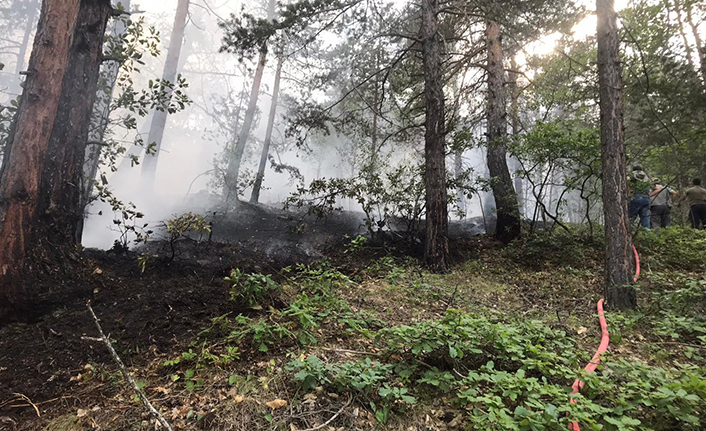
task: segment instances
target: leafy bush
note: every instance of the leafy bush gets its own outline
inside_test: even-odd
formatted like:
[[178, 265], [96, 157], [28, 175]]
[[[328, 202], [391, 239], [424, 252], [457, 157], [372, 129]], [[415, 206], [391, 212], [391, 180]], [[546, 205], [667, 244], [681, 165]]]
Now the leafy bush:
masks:
[[309, 355], [308, 357], [299, 359], [289, 363], [284, 367], [288, 371], [296, 372], [294, 375], [294, 379], [304, 391], [311, 390], [321, 385], [330, 383], [328, 376], [330, 369], [328, 365], [320, 360], [316, 355]]
[[512, 244], [503, 250], [503, 256], [525, 266], [535, 269], [542, 269], [546, 267], [563, 267], [570, 266], [576, 268], [585, 268], [595, 266], [596, 262], [600, 260], [600, 253], [602, 253], [602, 243], [586, 235], [581, 231], [573, 229], [568, 232], [564, 230], [555, 230], [551, 231], [543, 230], [538, 231], [524, 240]]
[[686, 227], [674, 226], [656, 230], [642, 231], [635, 237], [635, 244], [640, 254], [641, 260], [648, 266], [654, 270], [665, 269], [678, 269], [690, 271], [703, 271], [706, 267], [706, 231], [698, 230]]
[[211, 230], [211, 225], [203, 216], [188, 212], [163, 222], [163, 226], [167, 233], [164, 241], [170, 250], [170, 261], [174, 259], [178, 252], [177, 244], [180, 240], [191, 239], [192, 234], [198, 236], [195, 240], [200, 243], [204, 234], [210, 234]]
[[251, 336], [254, 344], [259, 352], [268, 352], [275, 344], [284, 339], [295, 339], [294, 334], [286, 326], [276, 323], [269, 323], [267, 319], [262, 319], [254, 320], [242, 315], [238, 315], [234, 321], [241, 326], [233, 329], [227, 339], [241, 341], [247, 336]]
[[257, 273], [246, 274], [239, 269], [233, 269], [229, 277], [224, 279], [231, 283], [231, 299], [242, 305], [253, 307], [260, 305], [267, 301], [271, 301], [274, 295], [282, 291], [281, 286], [273, 280], [271, 275], [265, 275]]
[[578, 366], [578, 359], [573, 352], [577, 350], [575, 345], [563, 331], [551, 329], [540, 321], [504, 322], [494, 322], [485, 317], [472, 315], [458, 311], [450, 310], [443, 319], [423, 321], [411, 326], [399, 326], [381, 330], [376, 337], [377, 341], [387, 346], [388, 352], [426, 360], [444, 366], [460, 361], [468, 365], [480, 365], [494, 358], [504, 369], [515, 369], [519, 366], [545, 373], [549, 376], [559, 375]]
[[390, 223], [398, 219], [404, 221], [406, 233], [412, 235], [416, 234], [424, 212], [424, 183], [418, 180], [421, 176], [421, 167], [407, 163], [403, 163], [396, 166], [373, 169], [367, 168], [359, 175], [353, 178], [341, 178], [319, 179], [312, 181], [308, 187], [300, 187], [284, 202], [287, 207], [306, 207], [309, 213], [322, 217], [343, 209], [337, 204], [342, 199], [351, 199], [359, 204], [365, 216], [365, 224], [371, 239], [382, 231], [391, 229]]

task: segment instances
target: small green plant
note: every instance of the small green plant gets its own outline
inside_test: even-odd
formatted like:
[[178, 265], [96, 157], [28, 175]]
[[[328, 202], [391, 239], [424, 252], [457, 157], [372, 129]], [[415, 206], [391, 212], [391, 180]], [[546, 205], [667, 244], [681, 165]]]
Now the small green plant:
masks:
[[404, 268], [398, 266], [393, 257], [390, 256], [387, 256], [374, 260], [373, 259], [366, 269], [366, 272], [373, 277], [384, 277], [391, 285], [395, 285], [404, 276], [405, 272]]
[[117, 198], [107, 186], [101, 185], [95, 185], [98, 192], [98, 199], [110, 205], [113, 213], [113, 229], [119, 233], [119, 237], [114, 242], [112, 251], [119, 253], [127, 251], [131, 242], [137, 244], [147, 242], [154, 231], [148, 229], [149, 224], [141, 221], [144, 217], [143, 213], [139, 211], [134, 203], [130, 202], [126, 204]]
[[328, 377], [331, 368], [314, 355], [310, 355], [304, 359], [299, 359], [289, 363], [284, 367], [288, 371], [295, 372], [294, 379], [303, 390], [307, 391], [331, 382]]
[[[189, 212], [179, 215], [162, 223], [166, 231], [165, 243], [169, 248], [170, 252], [169, 261], [174, 260], [178, 254], [178, 242], [184, 240], [192, 240], [200, 243], [203, 239], [203, 235], [211, 233], [211, 225], [203, 216]], [[197, 238], [192, 238], [192, 236], [197, 236]]]
[[239, 341], [243, 340], [246, 336], [250, 335], [254, 344], [257, 346], [258, 351], [262, 352], [266, 352], [279, 341], [285, 339], [295, 339], [294, 334], [286, 327], [277, 323], [271, 324], [266, 319], [254, 320], [244, 316], [240, 315], [235, 318], [235, 322], [241, 327], [234, 329], [228, 337], [229, 340], [235, 340]]
[[[353, 238], [345, 248], [345, 253], [354, 253], [363, 249], [367, 241], [367, 237], [362, 235], [358, 235], [354, 238]], [[345, 237], [348, 238], [348, 236]]]
[[242, 305], [253, 307], [261, 305], [267, 301], [271, 301], [274, 295], [280, 293], [282, 289], [280, 285], [272, 279], [272, 275], [264, 275], [256, 273], [247, 274], [238, 269], [233, 269], [230, 275], [224, 279], [231, 283], [231, 299]]
[[144, 253], [142, 253], [137, 259], [138, 268], [140, 269], [140, 273], [143, 274], [146, 270], [149, 263], [150, 262], [154, 259], [155, 259], [155, 256], [150, 254]]

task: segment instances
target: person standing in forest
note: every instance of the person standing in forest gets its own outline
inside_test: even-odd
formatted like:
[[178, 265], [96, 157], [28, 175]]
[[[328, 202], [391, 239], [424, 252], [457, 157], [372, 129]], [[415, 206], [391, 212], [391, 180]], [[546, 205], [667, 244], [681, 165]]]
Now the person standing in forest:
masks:
[[629, 216], [631, 220], [639, 216], [641, 225], [646, 229], [650, 229], [650, 199], [649, 194], [652, 188], [652, 184], [648, 176], [640, 166], [633, 166], [632, 173], [628, 176], [629, 188], [632, 198], [629, 204]]
[[685, 196], [690, 206], [690, 220], [694, 229], [704, 229], [706, 226], [706, 189], [701, 186], [701, 179], [697, 178], [693, 179], [693, 186], [685, 191]]
[[655, 178], [653, 181], [654, 185], [652, 191], [648, 194], [651, 200], [650, 211], [651, 228], [662, 228], [670, 226], [671, 222], [671, 209], [674, 195], [676, 195], [676, 191], [668, 187], [661, 186], [659, 178]]

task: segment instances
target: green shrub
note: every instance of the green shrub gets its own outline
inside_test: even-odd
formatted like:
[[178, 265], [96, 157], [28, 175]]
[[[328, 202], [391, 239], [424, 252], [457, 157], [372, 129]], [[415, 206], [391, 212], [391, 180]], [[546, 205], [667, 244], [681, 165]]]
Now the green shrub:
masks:
[[589, 268], [594, 267], [601, 259], [602, 243], [598, 240], [586, 235], [581, 231], [574, 229], [568, 232], [562, 229], [556, 229], [551, 231], [541, 230], [537, 231], [532, 235], [521, 241], [514, 242], [503, 250], [503, 256], [532, 269], [542, 269], [546, 267], [560, 267]]
[[635, 244], [645, 267], [649, 267], [654, 270], [667, 269], [678, 269], [690, 271], [703, 271], [706, 267], [706, 231], [693, 229], [688, 227], [672, 226], [674, 227], [639, 232], [635, 238]]
[[264, 275], [256, 273], [247, 274], [238, 269], [233, 269], [229, 277], [224, 279], [231, 283], [231, 299], [242, 305], [252, 307], [260, 305], [266, 302], [271, 302], [274, 296], [282, 291], [281, 286], [273, 280], [271, 275]]

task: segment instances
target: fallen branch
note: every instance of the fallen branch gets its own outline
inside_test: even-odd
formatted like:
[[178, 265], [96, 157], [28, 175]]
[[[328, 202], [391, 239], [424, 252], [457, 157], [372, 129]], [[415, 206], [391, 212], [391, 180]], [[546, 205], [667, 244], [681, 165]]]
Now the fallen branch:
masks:
[[323, 423], [315, 427], [306, 429], [300, 431], [316, 431], [322, 429], [326, 427], [338, 417], [343, 411], [351, 402], [352, 401], [352, 397], [350, 397], [346, 403], [341, 407], [337, 413], [333, 415], [330, 419]]
[[[14, 408], [27, 407], [33, 407], [38, 417], [42, 417], [41, 416], [40, 412], [36, 404], [32, 402], [30, 398], [23, 394], [19, 393], [13, 393], [13, 397], [6, 401], [0, 403], [0, 410], [4, 407]], [[23, 400], [28, 404], [12, 404], [18, 401]], [[0, 425], [3, 423], [0, 421]]]
[[332, 348], [322, 347], [321, 350], [338, 353], [344, 353], [361, 355], [378, 356], [382, 356], [382, 354], [378, 353], [362, 351], [343, 349]]
[[100, 338], [84, 337], [84, 339], [92, 341], [99, 341], [105, 344], [109, 350], [113, 359], [117, 364], [125, 377], [136, 393], [143, 404], [153, 417], [168, 431], [173, 431], [171, 427], [164, 417], [158, 412], [150, 402], [144, 392], [140, 389], [135, 381], [130, 374], [122, 361], [113, 347], [110, 341], [105, 335], [101, 327], [98, 319], [91, 306], [89, 301], [86, 305], [94, 320], [96, 326], [100, 335]]

